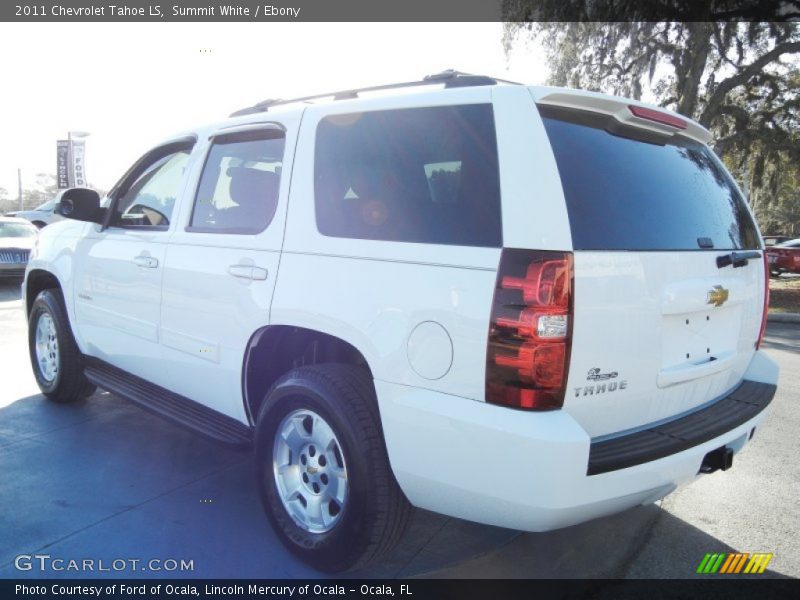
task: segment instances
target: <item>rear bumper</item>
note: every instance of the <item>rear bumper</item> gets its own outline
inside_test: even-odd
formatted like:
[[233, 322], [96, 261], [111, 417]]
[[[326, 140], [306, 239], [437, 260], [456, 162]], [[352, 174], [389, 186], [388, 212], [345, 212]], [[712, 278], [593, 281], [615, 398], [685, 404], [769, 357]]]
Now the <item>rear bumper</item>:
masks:
[[[544, 531], [572, 525], [655, 501], [696, 478], [706, 454], [724, 445], [739, 452], [765, 414], [763, 408], [728, 426], [683, 449], [634, 465], [591, 475], [587, 474], [593, 444], [587, 433], [564, 411], [537, 413], [519, 411], [416, 388], [375, 381], [390, 463], [401, 488], [415, 506], [468, 520], [526, 531]], [[757, 353], [745, 378], [773, 389], [777, 381], [777, 366], [762, 352]]]
[[732, 392], [708, 406], [682, 417], [629, 434], [591, 443], [587, 473], [593, 475], [617, 470], [645, 463], [683, 451], [725, 434], [755, 417], [764, 410], [774, 397], [776, 385], [745, 380]]

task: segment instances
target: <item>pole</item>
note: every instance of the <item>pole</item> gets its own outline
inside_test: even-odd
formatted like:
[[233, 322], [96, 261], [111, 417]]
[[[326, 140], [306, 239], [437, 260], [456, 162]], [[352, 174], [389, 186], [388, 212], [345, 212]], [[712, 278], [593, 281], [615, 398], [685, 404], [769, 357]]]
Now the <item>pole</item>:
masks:
[[23, 193], [21, 173], [21, 168], [18, 168], [18, 186], [19, 206], [19, 210], [24, 210], [23, 205]]
[[67, 155], [68, 165], [68, 187], [75, 187], [74, 176], [73, 149], [72, 144], [72, 132], [68, 130], [68, 151]]

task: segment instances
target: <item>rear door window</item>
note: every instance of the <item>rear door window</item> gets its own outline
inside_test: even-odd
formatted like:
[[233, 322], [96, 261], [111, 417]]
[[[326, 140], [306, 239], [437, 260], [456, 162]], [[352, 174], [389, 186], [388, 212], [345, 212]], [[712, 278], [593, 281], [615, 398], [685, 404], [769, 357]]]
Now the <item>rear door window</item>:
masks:
[[271, 223], [277, 208], [285, 142], [285, 132], [274, 129], [264, 129], [217, 136], [208, 154], [197, 191], [190, 224], [186, 231], [212, 233], [256, 234], [265, 230]]
[[585, 112], [539, 107], [557, 163], [568, 209], [574, 250], [687, 250], [710, 249], [722, 250], [755, 249], [760, 247], [758, 233], [745, 201], [721, 162], [706, 145], [681, 136], [674, 136], [667, 141], [639, 139], [636, 133], [616, 128], [613, 134], [607, 129], [615, 127], [608, 117]]
[[491, 104], [389, 110], [328, 116], [318, 125], [315, 158], [315, 202], [317, 227], [322, 234], [336, 237], [473, 246], [498, 247], [502, 245], [499, 181], [496, 136]]

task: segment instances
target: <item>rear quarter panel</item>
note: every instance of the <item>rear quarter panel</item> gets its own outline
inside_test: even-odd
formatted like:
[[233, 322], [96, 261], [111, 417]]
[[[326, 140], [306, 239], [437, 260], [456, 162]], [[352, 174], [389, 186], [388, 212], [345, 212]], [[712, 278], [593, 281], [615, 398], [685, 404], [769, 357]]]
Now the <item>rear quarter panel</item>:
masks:
[[[269, 322], [315, 329], [343, 339], [362, 351], [376, 379], [484, 401], [486, 342], [500, 249], [351, 239], [324, 236], [317, 230], [314, 203], [314, 148], [317, 126], [324, 116], [370, 110], [492, 102], [498, 146], [504, 246], [570, 250], [571, 242], [558, 172], [529, 91], [521, 87], [477, 87], [359, 101], [343, 101], [305, 109], [293, 172], [285, 241]], [[446, 334], [433, 339], [418, 335], [421, 330], [438, 330], [429, 323], [440, 325]], [[427, 364], [435, 363], [437, 367], [425, 373]]]

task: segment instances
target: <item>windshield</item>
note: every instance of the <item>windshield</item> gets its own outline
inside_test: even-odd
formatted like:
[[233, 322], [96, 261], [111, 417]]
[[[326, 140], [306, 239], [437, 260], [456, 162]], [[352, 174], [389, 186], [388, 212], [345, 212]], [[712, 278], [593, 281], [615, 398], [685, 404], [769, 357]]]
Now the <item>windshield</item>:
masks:
[[49, 211], [53, 210], [55, 202], [54, 200], [50, 200], [46, 202], [35, 208], [34, 210], [39, 211]]
[[0, 222], [0, 238], [26, 238], [33, 237], [37, 234], [37, 230], [33, 226], [22, 223], [14, 223]]

